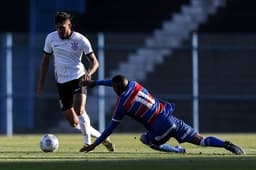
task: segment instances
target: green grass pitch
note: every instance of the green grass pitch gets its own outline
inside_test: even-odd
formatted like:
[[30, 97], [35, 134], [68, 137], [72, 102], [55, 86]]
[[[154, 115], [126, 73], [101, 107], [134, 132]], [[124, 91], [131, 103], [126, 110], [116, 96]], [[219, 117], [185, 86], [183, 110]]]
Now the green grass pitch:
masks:
[[[100, 169], [109, 170], [152, 170], [150, 169], [158, 170], [162, 169], [179, 170], [179, 169], [186, 170], [218, 170], [222, 169], [229, 170], [237, 170], [256, 169], [256, 134], [212, 134], [223, 139], [230, 140], [246, 149], [247, 154], [242, 156], [234, 155], [227, 151], [221, 148], [200, 147], [189, 144], [182, 144], [182, 146], [186, 148], [188, 154], [174, 154], [155, 151], [145, 146], [141, 143], [139, 141], [140, 134], [118, 134], [114, 133], [111, 137], [116, 146], [116, 150], [113, 154], [109, 152], [101, 145], [92, 152], [88, 153], [82, 153], [78, 152], [82, 144], [82, 136], [78, 134], [56, 134], [59, 140], [60, 144], [59, 150], [54, 153], [45, 153], [40, 150], [39, 143], [40, 139], [43, 134], [31, 135], [15, 135], [12, 137], [0, 136], [0, 169], [3, 170], [53, 170], [82, 169], [89, 170], [91, 169], [96, 170]], [[170, 139], [170, 144], [177, 145], [177, 143], [174, 139]]]

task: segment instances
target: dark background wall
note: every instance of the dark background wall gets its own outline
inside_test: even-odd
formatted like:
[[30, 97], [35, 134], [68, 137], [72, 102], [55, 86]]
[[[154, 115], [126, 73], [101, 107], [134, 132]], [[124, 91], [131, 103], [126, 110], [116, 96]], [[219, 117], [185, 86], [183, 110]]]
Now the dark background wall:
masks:
[[227, 0], [224, 8], [221, 8], [216, 16], [211, 16], [206, 24], [202, 25], [200, 29], [201, 32], [208, 32], [229, 33], [255, 33], [256, 31], [256, 24], [254, 21], [256, 17], [256, 13], [254, 8], [256, 4], [256, 1], [250, 1], [252, 0], [247, 1], [239, 0]]
[[[48, 0], [44, 1], [39, 0], [35, 2], [39, 5], [35, 8], [41, 9], [40, 13], [49, 13], [49, 15], [42, 17], [36, 13], [32, 13], [31, 6], [33, 0], [10, 0], [5, 2], [5, 5], [1, 5], [0, 16], [1, 14], [0, 32], [30, 32], [30, 19], [35, 15], [37, 15], [36, 21], [37, 20], [43, 23], [39, 26], [45, 28], [44, 32], [48, 32], [51, 27], [52, 30], [53, 16], [56, 10], [60, 10], [65, 9], [71, 12], [74, 16], [74, 24], [76, 29], [85, 32], [150, 32], [154, 29], [161, 26], [160, 25], [163, 20], [171, 18], [172, 14], [180, 10], [180, 5], [190, 3], [189, 0], [182, 0], [168, 1], [164, 0], [152, 1], [140, 0], [142, 1], [130, 0], [125, 1], [113, 0], [103, 1], [85, 0], [81, 0], [77, 6], [82, 3], [83, 7], [74, 8], [70, 10], [67, 6], [74, 6], [75, 2], [66, 0], [62, 1], [58, 0], [52, 1]], [[255, 32], [256, 28], [256, 24], [254, 20], [256, 16], [255, 10], [256, 2], [251, 0], [250, 1], [236, 0], [226, 0], [226, 6], [218, 11], [218, 15], [210, 17], [208, 22], [200, 27], [200, 32], [224, 32], [228, 33], [235, 32], [244, 32], [246, 33]]]
[[[170, 19], [174, 13], [179, 12], [181, 5], [191, 3], [187, 0], [165, 1], [167, 0], [149, 1], [143, 0], [139, 1], [131, 0], [124, 1], [114, 0], [103, 1], [87, 0], [78, 0], [74, 1], [64, 0], [9, 0], [5, 5], [1, 6], [0, 15], [1, 13], [0, 32], [8, 32], [23, 33], [15, 38], [14, 54], [16, 63], [13, 65], [20, 70], [15, 72], [15, 77], [21, 79], [23, 83], [19, 85], [15, 84], [14, 89], [21, 92], [25, 99], [15, 95], [15, 104], [20, 105], [14, 109], [16, 131], [23, 131], [27, 128], [34, 130], [33, 126], [39, 129], [53, 126], [56, 120], [61, 118], [55, 94], [56, 90], [53, 77], [48, 75], [52, 85], [48, 87], [49, 93], [55, 97], [46, 98], [35, 98], [35, 114], [33, 118], [28, 114], [31, 107], [28, 103], [30, 99], [26, 96], [36, 85], [30, 86], [31, 76], [36, 76], [31, 80], [36, 82], [37, 72], [31, 73], [32, 69], [38, 70], [40, 59], [44, 36], [54, 29], [53, 21], [55, 12], [61, 10], [67, 10], [73, 14], [74, 29], [88, 34], [102, 32], [106, 33], [106, 43], [120, 45], [143, 44], [145, 36], [140, 35], [149, 34], [155, 29], [160, 27], [163, 20]], [[255, 99], [249, 97], [241, 100], [241, 96], [254, 95], [256, 84], [254, 77], [255, 50], [244, 50], [240, 47], [254, 46], [256, 37], [250, 35], [255, 33], [256, 27], [254, 20], [256, 14], [253, 7], [256, 5], [256, 1], [227, 0], [225, 7], [221, 8], [216, 16], [210, 16], [208, 22], [201, 25], [198, 31], [200, 35], [207, 34], [214, 34], [210, 37], [200, 36], [200, 44], [215, 47], [223, 47], [219, 50], [214, 49], [207, 51], [200, 49], [200, 70], [205, 70], [200, 73], [200, 91], [202, 95], [200, 99], [200, 121], [203, 131], [244, 131], [251, 132], [256, 131], [255, 127], [249, 127], [255, 120]], [[186, 99], [173, 99], [171, 95], [186, 93], [191, 95], [191, 51], [184, 51], [178, 48], [165, 62], [157, 67], [154, 72], [149, 74], [147, 79], [141, 82], [155, 94], [173, 94], [164, 98], [177, 103], [176, 114], [190, 124], [192, 123], [192, 101], [190, 96]], [[127, 55], [136, 49], [112, 49], [109, 45], [105, 52], [107, 56], [111, 56], [113, 60], [107, 60], [105, 65], [112, 65], [106, 69], [117, 67], [120, 61], [127, 59]], [[32, 40], [37, 46], [37, 58], [31, 63], [32, 54], [28, 47]], [[236, 95], [231, 99], [224, 96], [220, 98], [219, 94]], [[190, 40], [183, 43], [184, 47], [190, 48]], [[245, 122], [243, 128], [238, 127], [239, 121]], [[228, 119], [234, 123], [229, 126], [225, 125]], [[96, 44], [97, 38], [93, 36], [89, 38]], [[241, 50], [225, 48], [229, 46], [236, 47]], [[166, 77], [170, 78], [170, 73], [175, 73], [167, 82]], [[225, 35], [223, 39], [214, 35]], [[120, 127], [121, 131], [126, 129], [125, 125]], [[38, 36], [31, 40], [31, 36], [27, 34]], [[34, 125], [26, 126], [34, 120]], [[123, 34], [122, 38], [115, 34]], [[216, 97], [209, 99], [209, 95]], [[1, 118], [5, 113], [0, 113]], [[48, 108], [54, 108], [50, 112]], [[4, 58], [0, 58], [2, 63]], [[219, 123], [217, 127], [215, 122]]]
[[0, 32], [29, 32], [29, 18], [30, 20], [29, 7], [30, 7], [29, 0], [25, 0], [21, 1], [17, 0], [9, 0], [4, 2], [4, 6], [2, 3], [0, 9], [0, 13], [1, 18], [0, 27]]

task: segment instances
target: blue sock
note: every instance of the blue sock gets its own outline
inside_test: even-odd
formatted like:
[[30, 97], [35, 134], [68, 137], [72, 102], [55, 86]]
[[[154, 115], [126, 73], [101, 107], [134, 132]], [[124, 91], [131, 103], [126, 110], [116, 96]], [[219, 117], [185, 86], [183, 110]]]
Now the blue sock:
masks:
[[224, 141], [220, 139], [213, 136], [210, 136], [203, 139], [203, 144], [201, 145], [206, 146], [221, 147], [222, 147], [226, 146], [225, 145]]
[[161, 145], [151, 145], [150, 147], [153, 149], [166, 152], [171, 152], [180, 153], [184, 153], [185, 151], [185, 149], [181, 147], [171, 146], [167, 144], [163, 144]]

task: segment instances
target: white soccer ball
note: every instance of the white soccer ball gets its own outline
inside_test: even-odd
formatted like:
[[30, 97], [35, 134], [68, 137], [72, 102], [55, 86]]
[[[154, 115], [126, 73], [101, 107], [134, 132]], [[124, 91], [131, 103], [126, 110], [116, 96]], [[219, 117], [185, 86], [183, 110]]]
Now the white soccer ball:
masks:
[[59, 143], [58, 139], [55, 135], [51, 134], [46, 134], [43, 136], [42, 137], [40, 141], [40, 147], [42, 151], [47, 152], [55, 152], [57, 151], [59, 147]]

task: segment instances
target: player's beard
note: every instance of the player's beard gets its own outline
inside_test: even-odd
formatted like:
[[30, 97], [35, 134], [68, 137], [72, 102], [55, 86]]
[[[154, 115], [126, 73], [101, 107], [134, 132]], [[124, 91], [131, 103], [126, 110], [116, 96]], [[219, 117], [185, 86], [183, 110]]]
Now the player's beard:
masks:
[[61, 39], [65, 39], [69, 36], [64, 34], [65, 33], [60, 33], [59, 31], [59, 36]]
[[71, 31], [69, 32], [58, 32], [59, 36], [61, 39], [65, 39], [69, 38], [72, 33]]

